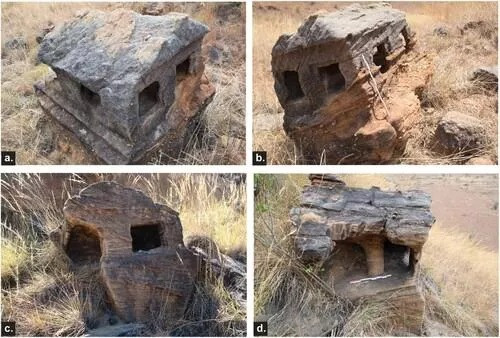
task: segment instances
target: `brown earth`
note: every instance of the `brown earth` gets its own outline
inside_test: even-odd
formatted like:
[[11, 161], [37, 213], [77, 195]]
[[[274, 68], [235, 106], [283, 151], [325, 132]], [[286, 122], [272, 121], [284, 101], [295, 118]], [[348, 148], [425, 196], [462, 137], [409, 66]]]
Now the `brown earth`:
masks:
[[432, 200], [431, 210], [439, 223], [449, 229], [459, 229], [489, 249], [498, 252], [498, 237], [499, 233], [498, 210], [498, 175], [390, 175], [385, 177], [400, 189], [415, 188], [421, 189], [431, 194]]

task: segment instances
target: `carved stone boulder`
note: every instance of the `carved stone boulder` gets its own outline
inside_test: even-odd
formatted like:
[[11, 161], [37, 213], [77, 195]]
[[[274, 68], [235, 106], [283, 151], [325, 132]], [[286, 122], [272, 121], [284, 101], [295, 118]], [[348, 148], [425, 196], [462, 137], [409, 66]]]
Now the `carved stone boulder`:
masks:
[[375, 187], [368, 189], [350, 188], [332, 175], [310, 175], [312, 184], [305, 187], [301, 196], [301, 206], [290, 210], [291, 223], [295, 230], [293, 238], [296, 251], [304, 262], [321, 264], [325, 272], [324, 278], [334, 289], [337, 294], [354, 301], [366, 297], [388, 300], [398, 309], [399, 321], [402, 330], [419, 334], [423, 320], [424, 302], [416, 283], [415, 276], [423, 246], [427, 239], [429, 231], [435, 220], [430, 211], [431, 197], [422, 191], [413, 190], [405, 192], [397, 191], [383, 191]]
[[324, 12], [310, 16], [298, 29], [297, 33], [282, 35], [272, 49], [272, 70], [275, 81], [275, 90], [280, 103], [285, 112], [284, 123], [285, 132], [293, 139], [308, 163], [317, 163], [321, 161], [332, 164], [343, 163], [378, 163], [390, 160], [396, 151], [405, 148], [408, 130], [419, 116], [420, 103], [418, 95], [427, 82], [432, 70], [432, 60], [428, 55], [418, 53], [415, 48], [416, 40], [408, 25], [404, 13], [385, 4], [374, 4], [364, 5], [354, 4], [342, 10], [330, 13]]
[[175, 321], [182, 317], [189, 298], [192, 294], [197, 273], [197, 258], [184, 247], [182, 229], [177, 212], [164, 205], [157, 204], [141, 192], [112, 182], [100, 182], [89, 186], [67, 200], [64, 207], [64, 213], [67, 223], [61, 237], [62, 246], [75, 265], [95, 264], [99, 266], [101, 278], [106, 288], [108, 298], [117, 314], [126, 322], [147, 321], [154, 311], [165, 311], [167, 320]]
[[47, 113], [76, 136], [83, 145], [103, 162], [109, 164], [123, 164], [141, 162], [155, 149], [161, 147], [167, 155], [176, 158], [188, 139], [190, 131], [197, 122], [201, 112], [214, 94], [214, 89], [204, 74], [204, 65], [201, 55], [201, 43], [209, 28], [184, 14], [172, 13], [162, 16], [145, 16], [132, 11], [119, 9], [111, 12], [91, 11], [81, 13], [71, 21], [47, 34], [41, 42], [38, 56], [40, 60], [50, 66], [57, 76], [35, 84], [41, 107]]

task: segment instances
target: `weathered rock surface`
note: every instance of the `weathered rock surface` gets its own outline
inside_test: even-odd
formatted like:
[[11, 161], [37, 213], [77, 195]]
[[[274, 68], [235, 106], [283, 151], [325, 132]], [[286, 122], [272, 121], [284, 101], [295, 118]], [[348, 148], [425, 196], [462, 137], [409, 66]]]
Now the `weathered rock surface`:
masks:
[[454, 111], [450, 111], [440, 120], [435, 132], [435, 139], [437, 143], [437, 147], [438, 151], [448, 154], [460, 153], [468, 153], [476, 151], [485, 145], [485, 139], [484, 128], [480, 120], [474, 117]]
[[26, 41], [23, 37], [17, 37], [6, 41], [4, 44], [4, 48], [7, 49], [27, 49], [28, 47], [28, 45]]
[[113, 308], [122, 319], [128, 322], [147, 321], [154, 311], [165, 311], [165, 317], [169, 321], [174, 321], [182, 317], [187, 302], [192, 293], [197, 272], [197, 258], [184, 247], [181, 224], [177, 213], [165, 205], [156, 204], [141, 192], [112, 182], [101, 182], [90, 185], [66, 201], [64, 211], [67, 224], [61, 235], [63, 248], [76, 265], [99, 264], [100, 274]]
[[294, 140], [308, 162], [319, 162], [321, 155], [327, 163], [375, 163], [388, 161], [396, 150], [405, 146], [406, 132], [417, 119], [420, 107], [418, 94], [426, 84], [432, 72], [432, 59], [413, 50], [416, 40], [406, 21], [405, 14], [384, 4], [366, 5], [352, 5], [338, 12], [317, 14], [308, 18], [294, 35], [281, 35], [272, 51], [272, 68], [277, 96], [285, 111], [284, 126], [286, 133]]
[[474, 82], [477, 85], [487, 90], [498, 91], [498, 66], [493, 66], [491, 67], [481, 67], [474, 71], [470, 80]]
[[106, 164], [120, 164], [138, 162], [149, 152], [162, 145], [169, 156], [176, 157], [185, 143], [188, 130], [214, 93], [214, 89], [204, 75], [204, 65], [201, 56], [201, 42], [209, 28], [184, 14], [174, 13], [158, 17], [141, 15], [129, 10], [116, 10], [108, 13], [97, 11], [81, 13], [78, 17], [49, 33], [42, 39], [38, 56], [41, 61], [49, 65], [58, 77], [35, 85], [42, 108], [72, 132]]
[[365, 297], [390, 301], [398, 310], [400, 317], [397, 322], [405, 332], [419, 333], [422, 326], [424, 304], [415, 279], [415, 272], [418, 266], [422, 248], [427, 238], [430, 229], [435, 220], [430, 211], [431, 197], [422, 191], [383, 191], [375, 187], [370, 189], [350, 188], [332, 175], [310, 175], [312, 185], [304, 187], [299, 206], [290, 210], [291, 225], [295, 230], [293, 236], [295, 248], [303, 261], [307, 263], [321, 264], [325, 272], [323, 277], [334, 289], [337, 294], [355, 301]]

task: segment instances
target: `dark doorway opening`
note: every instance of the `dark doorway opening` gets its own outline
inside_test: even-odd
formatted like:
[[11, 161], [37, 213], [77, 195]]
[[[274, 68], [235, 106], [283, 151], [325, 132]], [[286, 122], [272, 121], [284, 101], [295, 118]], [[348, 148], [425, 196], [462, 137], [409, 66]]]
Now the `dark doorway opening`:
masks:
[[380, 69], [381, 73], [384, 73], [389, 69], [388, 64], [386, 59], [387, 55], [387, 51], [384, 44], [383, 43], [379, 45], [378, 44], [376, 52], [373, 56], [373, 60], [374, 64], [381, 67]]
[[139, 115], [142, 117], [150, 110], [154, 107], [159, 100], [159, 82], [154, 82], [144, 89], [143, 89], [139, 95]]
[[161, 246], [160, 227], [157, 223], [153, 225], [147, 225], [133, 226], [131, 227], [132, 247], [132, 252], [143, 251], [147, 251]]
[[190, 68], [190, 59], [189, 57], [176, 66], [176, 79], [177, 83], [178, 83], [183, 80], [188, 76]]
[[339, 63], [335, 63], [327, 66], [317, 68], [323, 83], [326, 85], [327, 91], [330, 94], [336, 93], [343, 90], [345, 87], [345, 79], [341, 72], [339, 68]]
[[101, 254], [100, 240], [98, 234], [84, 227], [79, 226], [73, 228], [70, 233], [66, 249], [67, 254], [74, 263], [81, 264], [90, 264], [100, 262]]
[[304, 93], [301, 87], [299, 79], [298, 72], [292, 71], [285, 71], [283, 74], [283, 78], [286, 89], [287, 87], [288, 96], [288, 100], [295, 100], [304, 97]]
[[407, 271], [411, 270], [410, 249], [411, 248], [401, 245], [394, 244], [388, 241], [385, 241], [384, 246], [384, 258], [386, 269], [386, 271]]
[[100, 104], [100, 96], [82, 84], [80, 84], [80, 94], [83, 101], [88, 102], [91, 106], [96, 106]]

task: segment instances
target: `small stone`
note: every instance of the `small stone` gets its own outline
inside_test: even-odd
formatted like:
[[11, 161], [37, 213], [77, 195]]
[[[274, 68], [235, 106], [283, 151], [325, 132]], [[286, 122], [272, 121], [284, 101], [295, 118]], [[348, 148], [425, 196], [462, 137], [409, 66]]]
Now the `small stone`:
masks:
[[17, 37], [6, 41], [4, 44], [4, 48], [7, 49], [11, 50], [26, 49], [28, 48], [28, 45], [26, 41], [23, 37]]
[[498, 91], [498, 68], [495, 66], [491, 66], [489, 67], [481, 67], [474, 71], [470, 79], [475, 84], [487, 90]]
[[443, 37], [448, 36], [450, 34], [449, 29], [443, 26], [439, 27], [438, 27], [433, 30], [433, 35]]
[[495, 165], [495, 163], [491, 158], [487, 157], [483, 156], [485, 157], [476, 157], [472, 158], [465, 163], [468, 165]]
[[480, 120], [474, 117], [454, 111], [450, 111], [440, 120], [435, 132], [435, 138], [437, 143], [438, 151], [448, 154], [453, 154], [461, 152], [465, 152], [468, 153], [476, 151], [483, 146], [485, 142], [484, 129]]

